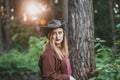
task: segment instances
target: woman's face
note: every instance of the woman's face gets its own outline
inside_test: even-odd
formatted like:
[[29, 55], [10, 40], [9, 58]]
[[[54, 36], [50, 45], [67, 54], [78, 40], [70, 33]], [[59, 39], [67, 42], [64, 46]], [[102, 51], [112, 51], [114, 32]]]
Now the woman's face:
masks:
[[57, 28], [55, 29], [54, 29], [52, 33], [53, 39], [56, 44], [60, 44], [63, 40], [64, 32], [63, 34], [63, 29], [61, 28]]

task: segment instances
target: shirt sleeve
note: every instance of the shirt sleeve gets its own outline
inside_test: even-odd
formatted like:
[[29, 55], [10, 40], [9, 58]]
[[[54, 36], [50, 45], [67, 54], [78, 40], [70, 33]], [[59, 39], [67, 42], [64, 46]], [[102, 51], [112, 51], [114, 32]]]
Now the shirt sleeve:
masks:
[[43, 75], [42, 76], [46, 78], [48, 78], [54, 80], [69, 80], [69, 75], [65, 74], [61, 74], [55, 71], [55, 62], [56, 64], [55, 60], [56, 62], [55, 57], [52, 53], [51, 55], [51, 52], [48, 52], [48, 54], [45, 54], [42, 58], [42, 69]]

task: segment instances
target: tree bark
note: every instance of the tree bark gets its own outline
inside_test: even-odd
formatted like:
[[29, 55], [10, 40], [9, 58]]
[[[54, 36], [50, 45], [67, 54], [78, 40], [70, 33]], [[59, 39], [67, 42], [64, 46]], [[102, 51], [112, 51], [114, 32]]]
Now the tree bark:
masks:
[[94, 31], [93, 22], [94, 24], [93, 19], [93, 9], [92, 0], [70, 0], [69, 3], [69, 14], [68, 23], [69, 29], [68, 33], [69, 37], [68, 40], [69, 38], [69, 47], [71, 51], [71, 55], [70, 58], [72, 63], [72, 67], [73, 75], [76, 79], [77, 80], [87, 80], [93, 75], [92, 73], [95, 69], [96, 68], [95, 64], [94, 47]]
[[63, 21], [64, 21], [67, 23], [63, 26], [65, 26], [66, 35], [68, 36], [68, 0], [62, 0], [62, 13], [63, 13], [62, 17]]
[[6, 47], [7, 51], [10, 47], [10, 5], [9, 1], [11, 0], [7, 0], [5, 1], [6, 13], [6, 24], [5, 28], [6, 36], [6, 44], [7, 46]]
[[62, 0], [62, 5], [63, 17], [63, 21], [69, 22], [68, 21], [68, 0]]
[[109, 4], [110, 16], [111, 23], [112, 31], [112, 36], [113, 46], [115, 46], [115, 23], [114, 18], [113, 5], [113, 1], [111, 0], [109, 0]]
[[55, 19], [55, 8], [54, 1], [52, 0], [47, 0], [48, 3], [50, 8], [49, 17], [50, 17], [49, 20], [50, 21], [54, 19]]

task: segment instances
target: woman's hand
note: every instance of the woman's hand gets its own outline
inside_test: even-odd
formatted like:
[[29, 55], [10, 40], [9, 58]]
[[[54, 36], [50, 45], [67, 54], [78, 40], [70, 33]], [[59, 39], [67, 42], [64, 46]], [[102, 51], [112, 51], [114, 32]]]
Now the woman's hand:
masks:
[[70, 76], [70, 80], [76, 80], [74, 77]]

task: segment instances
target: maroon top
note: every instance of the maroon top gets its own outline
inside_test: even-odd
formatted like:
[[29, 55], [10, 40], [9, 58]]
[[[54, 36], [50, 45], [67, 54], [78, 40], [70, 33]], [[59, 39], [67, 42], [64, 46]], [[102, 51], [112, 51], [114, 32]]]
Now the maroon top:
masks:
[[65, 60], [60, 60], [58, 56], [56, 54], [54, 50], [49, 46], [50, 47], [47, 47], [41, 56], [39, 60], [39, 64], [38, 64], [41, 71], [42, 79], [43, 80], [69, 80], [69, 74], [68, 76], [67, 66]]
[[68, 75], [71, 75], [72, 73], [71, 66], [69, 58], [67, 58], [65, 59], [67, 66]]

